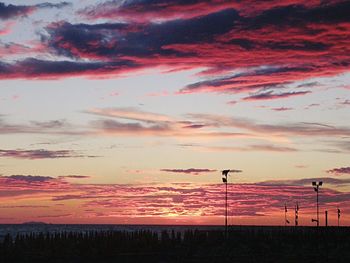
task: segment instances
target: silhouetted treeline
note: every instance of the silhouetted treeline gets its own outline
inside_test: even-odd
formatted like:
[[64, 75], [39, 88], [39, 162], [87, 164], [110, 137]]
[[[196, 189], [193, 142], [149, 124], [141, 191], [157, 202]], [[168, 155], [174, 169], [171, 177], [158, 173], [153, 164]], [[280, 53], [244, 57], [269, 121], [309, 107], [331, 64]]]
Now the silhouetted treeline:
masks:
[[0, 244], [0, 262], [63, 262], [67, 263], [76, 262], [218, 262], [350, 262], [350, 230], [346, 228], [317, 228], [243, 227], [231, 229], [227, 238], [224, 232], [219, 230], [187, 230], [183, 232], [165, 231], [159, 233], [146, 230], [130, 232], [116, 231], [105, 231], [81, 233], [67, 232], [46, 234], [42, 233], [18, 235], [14, 239], [8, 234]]

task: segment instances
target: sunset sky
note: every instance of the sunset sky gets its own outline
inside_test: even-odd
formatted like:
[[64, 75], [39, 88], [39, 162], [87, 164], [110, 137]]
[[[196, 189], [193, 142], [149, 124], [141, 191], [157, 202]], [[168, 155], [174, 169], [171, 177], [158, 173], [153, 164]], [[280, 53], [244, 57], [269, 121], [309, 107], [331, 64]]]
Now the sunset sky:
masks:
[[221, 179], [221, 169], [233, 169], [243, 171], [231, 174], [229, 180], [230, 224], [284, 225], [284, 204], [288, 205], [288, 219], [294, 224], [294, 205], [299, 202], [299, 225], [311, 225], [311, 218], [315, 218], [315, 194], [310, 182], [321, 180], [325, 183], [320, 190], [321, 220], [322, 226], [324, 210], [329, 210], [329, 225], [337, 224], [337, 206], [341, 208], [341, 224], [350, 226], [350, 1], [285, 0], [248, 1], [206, 0], [78, 0], [74, 1], [0, 0], [0, 223], [20, 223], [30, 221], [53, 223], [177, 224], [222, 224], [224, 211], [224, 186]]

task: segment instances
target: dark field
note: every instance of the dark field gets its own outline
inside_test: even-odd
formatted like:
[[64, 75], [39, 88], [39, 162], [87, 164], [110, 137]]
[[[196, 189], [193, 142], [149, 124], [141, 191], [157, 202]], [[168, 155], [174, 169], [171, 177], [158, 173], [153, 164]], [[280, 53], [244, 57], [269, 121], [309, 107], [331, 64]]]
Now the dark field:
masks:
[[131, 231], [131, 227], [125, 230], [100, 229], [84, 231], [56, 231], [24, 233], [15, 235], [5, 235], [0, 244], [0, 262], [63, 262], [67, 263], [74, 262], [115, 262], [350, 262], [350, 228], [320, 227], [319, 229], [310, 227], [243, 227], [231, 227], [227, 239], [222, 228], [218, 227], [162, 227], [139, 228]]

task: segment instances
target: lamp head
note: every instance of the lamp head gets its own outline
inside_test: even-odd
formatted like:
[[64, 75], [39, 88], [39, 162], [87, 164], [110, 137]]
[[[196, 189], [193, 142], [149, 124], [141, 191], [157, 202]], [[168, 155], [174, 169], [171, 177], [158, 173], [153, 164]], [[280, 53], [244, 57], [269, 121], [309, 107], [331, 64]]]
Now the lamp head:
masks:
[[230, 171], [229, 168], [228, 170], [223, 170], [222, 172], [222, 176], [223, 174], [226, 178], [227, 176]]
[[322, 186], [323, 182], [321, 180], [319, 183], [319, 186]]
[[315, 181], [311, 183], [313, 184], [311, 185], [316, 186], [316, 182]]

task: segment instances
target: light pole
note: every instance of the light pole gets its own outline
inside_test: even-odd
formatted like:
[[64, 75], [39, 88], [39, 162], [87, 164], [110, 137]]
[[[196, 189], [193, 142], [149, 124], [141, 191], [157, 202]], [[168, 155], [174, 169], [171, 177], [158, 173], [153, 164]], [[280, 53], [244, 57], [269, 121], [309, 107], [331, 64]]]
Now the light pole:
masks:
[[231, 169], [225, 169], [227, 170], [222, 170], [222, 180], [225, 185], [225, 233], [226, 239], [228, 236], [228, 177], [229, 173], [241, 173], [242, 171], [243, 170]]
[[288, 208], [287, 210], [287, 205], [285, 202], [285, 226], [288, 226], [286, 225], [290, 223], [288, 219], [287, 220], [287, 216]]
[[337, 212], [338, 222], [338, 228], [340, 225], [340, 214], [341, 212], [339, 208], [337, 208]]
[[313, 186], [316, 193], [316, 197], [317, 213], [317, 219], [312, 219], [312, 222], [317, 222], [317, 227], [319, 227], [319, 187], [321, 187], [323, 183], [322, 181], [316, 182], [315, 180], [313, 183], [312, 181], [312, 186]]
[[296, 202], [295, 211], [295, 226], [298, 226], [298, 220], [299, 216], [298, 215], [299, 211], [299, 207], [298, 202]]
[[228, 175], [230, 171], [231, 170], [224, 170], [222, 171], [223, 179], [222, 177], [223, 182], [225, 185], [225, 236], [227, 239], [228, 227], [227, 221], [228, 217]]

